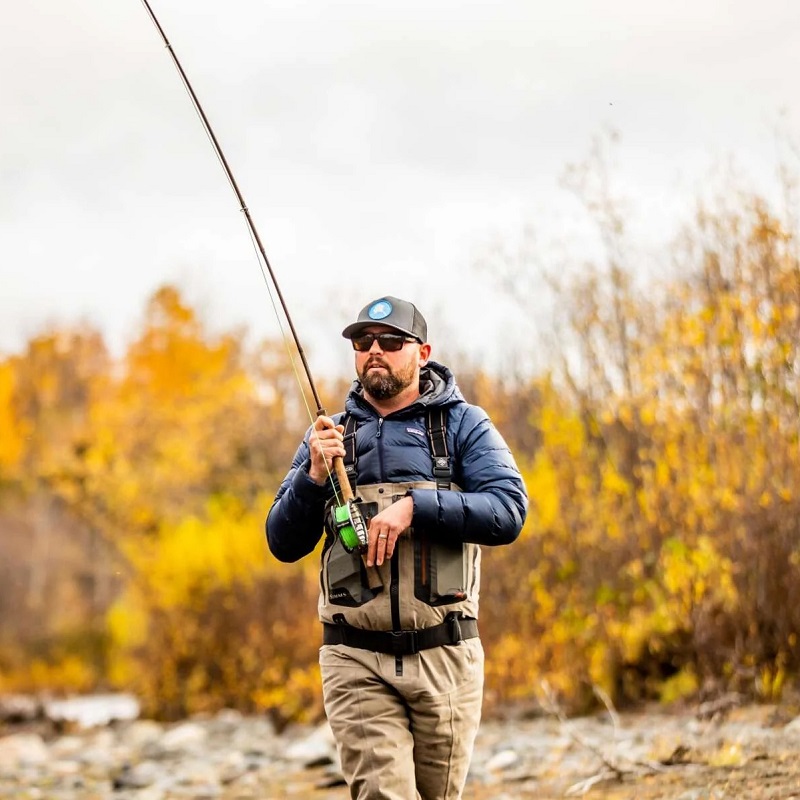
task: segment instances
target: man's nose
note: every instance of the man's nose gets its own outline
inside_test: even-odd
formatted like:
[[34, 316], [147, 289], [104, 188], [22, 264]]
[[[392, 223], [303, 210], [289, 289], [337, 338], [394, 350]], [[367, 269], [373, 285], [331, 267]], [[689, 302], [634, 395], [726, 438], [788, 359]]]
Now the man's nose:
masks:
[[375, 352], [382, 353], [383, 351], [380, 345], [378, 338], [374, 338], [371, 346], [369, 352], [371, 353]]

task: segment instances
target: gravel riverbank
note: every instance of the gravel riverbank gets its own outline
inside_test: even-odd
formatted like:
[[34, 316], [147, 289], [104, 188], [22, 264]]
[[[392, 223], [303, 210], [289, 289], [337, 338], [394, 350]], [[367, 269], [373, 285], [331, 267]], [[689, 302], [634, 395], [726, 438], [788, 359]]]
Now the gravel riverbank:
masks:
[[[718, 708], [596, 716], [563, 721], [548, 717], [484, 721], [477, 740], [465, 800], [503, 800], [576, 796], [622, 800], [707, 800], [721, 798], [800, 800], [800, 713], [787, 706], [741, 706], [733, 702]], [[0, 798], [24, 800], [263, 800], [293, 797], [315, 800], [344, 800], [349, 796], [341, 780], [334, 745], [327, 725], [290, 728], [279, 734], [266, 718], [247, 717], [228, 711], [215, 716], [168, 725], [135, 718], [87, 726], [60, 723], [60, 733], [40, 722], [5, 726], [0, 732]]]

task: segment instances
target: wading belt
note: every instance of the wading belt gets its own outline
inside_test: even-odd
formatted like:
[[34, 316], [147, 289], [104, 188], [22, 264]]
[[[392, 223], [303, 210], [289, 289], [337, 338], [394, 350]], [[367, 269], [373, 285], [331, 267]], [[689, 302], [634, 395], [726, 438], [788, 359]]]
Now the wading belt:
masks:
[[477, 620], [472, 618], [461, 618], [458, 612], [451, 612], [442, 624], [417, 630], [385, 631], [373, 631], [360, 629], [344, 623], [342, 614], [334, 615], [337, 624], [323, 623], [323, 643], [327, 645], [340, 644], [376, 652], [399, 656], [415, 654], [423, 650], [445, 645], [453, 645], [465, 640], [479, 636]]

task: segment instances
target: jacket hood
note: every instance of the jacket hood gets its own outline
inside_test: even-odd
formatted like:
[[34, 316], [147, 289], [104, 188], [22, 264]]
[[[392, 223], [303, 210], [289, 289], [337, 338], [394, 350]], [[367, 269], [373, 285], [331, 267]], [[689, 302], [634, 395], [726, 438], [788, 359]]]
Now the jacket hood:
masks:
[[[423, 408], [431, 406], [447, 406], [455, 403], [464, 402], [464, 398], [456, 383], [455, 377], [449, 368], [435, 361], [428, 361], [427, 365], [420, 370], [420, 397], [409, 406], [392, 414], [397, 415], [414, 414]], [[345, 408], [348, 413], [358, 416], [362, 416], [367, 412], [370, 416], [379, 413], [363, 398], [363, 387], [360, 380], [354, 380], [345, 403]]]

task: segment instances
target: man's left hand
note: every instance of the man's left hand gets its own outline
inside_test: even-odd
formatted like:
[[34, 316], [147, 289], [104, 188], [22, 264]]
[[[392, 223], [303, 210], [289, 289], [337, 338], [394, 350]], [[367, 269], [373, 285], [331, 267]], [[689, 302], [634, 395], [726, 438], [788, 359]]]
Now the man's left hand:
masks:
[[371, 519], [368, 529], [368, 536], [369, 540], [366, 563], [368, 567], [375, 564], [379, 566], [392, 557], [398, 537], [411, 525], [413, 516], [413, 501], [410, 496], [406, 496], [394, 503]]

